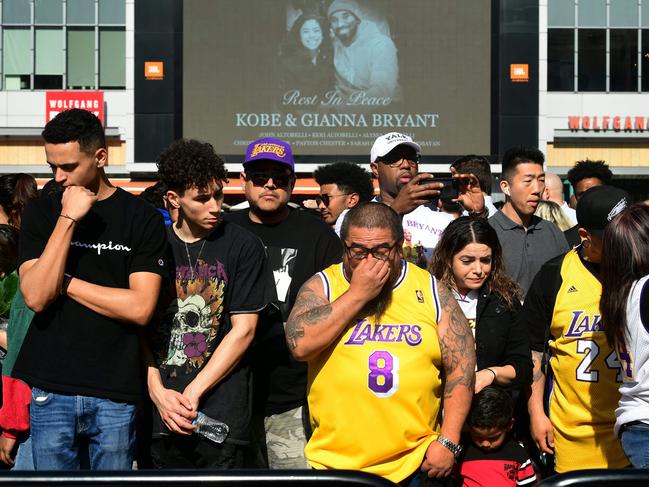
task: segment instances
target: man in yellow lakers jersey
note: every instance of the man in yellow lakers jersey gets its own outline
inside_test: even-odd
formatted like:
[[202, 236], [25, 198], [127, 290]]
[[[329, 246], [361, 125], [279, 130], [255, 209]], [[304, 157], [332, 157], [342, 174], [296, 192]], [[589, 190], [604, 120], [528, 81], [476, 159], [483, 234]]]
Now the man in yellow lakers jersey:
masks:
[[[308, 362], [308, 401], [313, 434], [305, 450], [310, 465], [317, 469], [354, 469], [376, 474], [395, 482], [417, 482], [422, 474], [441, 478], [450, 474], [459, 446], [460, 432], [471, 402], [475, 377], [475, 358], [473, 338], [467, 322], [452, 295], [427, 272], [402, 260], [403, 231], [399, 216], [388, 206], [377, 203], [361, 203], [349, 211], [341, 230], [341, 239], [345, 248], [342, 264], [336, 264], [315, 275], [301, 289], [287, 324], [286, 333], [288, 345], [296, 359]], [[444, 420], [440, 422], [442, 402], [444, 407]]]
[[[578, 469], [626, 467], [629, 463], [614, 432], [615, 412], [620, 397], [618, 391], [622, 370], [615, 353], [607, 343], [600, 321], [599, 304], [602, 288], [598, 278], [602, 244], [601, 235], [608, 222], [626, 207], [628, 196], [625, 191], [607, 185], [589, 189], [578, 201], [577, 215], [581, 245], [567, 253], [547, 262], [536, 276], [526, 297], [521, 316], [530, 333], [534, 373], [531, 395], [528, 404], [531, 434], [540, 451], [555, 455], [555, 470], [560, 473]], [[545, 411], [543, 401], [546, 381], [549, 383], [549, 415]], [[545, 347], [549, 350], [548, 382], [543, 371]]]

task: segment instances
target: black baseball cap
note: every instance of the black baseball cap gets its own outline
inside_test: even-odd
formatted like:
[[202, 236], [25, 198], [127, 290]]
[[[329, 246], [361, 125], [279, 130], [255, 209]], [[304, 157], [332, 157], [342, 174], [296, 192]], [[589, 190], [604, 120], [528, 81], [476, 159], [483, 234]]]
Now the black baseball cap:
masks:
[[587, 230], [596, 235], [601, 236], [608, 223], [625, 209], [630, 204], [630, 198], [628, 193], [624, 190], [611, 186], [604, 185], [590, 188], [578, 199], [576, 210], [576, 214], [578, 226]]

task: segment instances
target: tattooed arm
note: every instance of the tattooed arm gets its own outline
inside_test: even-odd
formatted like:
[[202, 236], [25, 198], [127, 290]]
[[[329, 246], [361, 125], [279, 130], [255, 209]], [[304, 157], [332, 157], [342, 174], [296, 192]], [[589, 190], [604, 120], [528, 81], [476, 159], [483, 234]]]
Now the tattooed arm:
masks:
[[[469, 324], [449, 289], [439, 284], [439, 296], [442, 309], [442, 317], [438, 325], [438, 337], [440, 342], [445, 381], [444, 386], [443, 410], [444, 414], [441, 430], [441, 434], [453, 442], [459, 444], [461, 431], [472, 401], [475, 379], [475, 367], [476, 361], [474, 340]], [[438, 442], [434, 440], [427, 450], [422, 470], [427, 472], [429, 477], [445, 477], [450, 475], [454, 462], [454, 456], [450, 451]]]
[[545, 413], [544, 409], [543, 400], [545, 385], [545, 375], [542, 368], [544, 353], [532, 350], [533, 372], [533, 379], [530, 396], [528, 400], [528, 410], [530, 417], [530, 431], [533, 439], [541, 452], [552, 454], [554, 446], [552, 423]]
[[330, 303], [325, 295], [322, 282], [319, 276], [313, 276], [301, 287], [286, 325], [286, 338], [289, 349], [296, 360], [307, 361], [315, 357], [330, 346], [369, 301], [378, 295], [388, 278], [390, 271], [389, 262], [368, 257], [360, 262], [353, 271], [349, 289], [334, 301]]

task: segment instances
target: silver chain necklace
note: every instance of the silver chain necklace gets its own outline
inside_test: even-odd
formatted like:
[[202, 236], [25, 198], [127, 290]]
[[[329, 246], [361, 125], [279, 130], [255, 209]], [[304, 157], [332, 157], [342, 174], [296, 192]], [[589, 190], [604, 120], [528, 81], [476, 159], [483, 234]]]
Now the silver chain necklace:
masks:
[[[206, 240], [204, 238], [198, 254], [195, 264], [193, 266], [191, 261], [190, 254], [188, 248], [187, 242], [183, 241], [186, 251], [188, 262], [190, 267], [191, 275], [191, 279], [194, 280], [194, 268], [197, 267], [200, 258], [204, 248]], [[196, 271], [197, 273], [197, 268]]]

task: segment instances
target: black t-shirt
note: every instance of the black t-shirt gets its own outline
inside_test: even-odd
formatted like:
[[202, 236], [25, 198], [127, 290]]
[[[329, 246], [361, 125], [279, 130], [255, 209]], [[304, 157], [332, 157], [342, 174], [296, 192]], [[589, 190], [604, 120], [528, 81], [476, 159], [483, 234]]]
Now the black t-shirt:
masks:
[[258, 224], [251, 221], [247, 210], [230, 213], [226, 218], [251, 231], [263, 241], [268, 253], [270, 286], [275, 288], [274, 306], [269, 307], [260, 318], [253, 356], [254, 402], [255, 410], [268, 415], [284, 412], [304, 404], [306, 400], [306, 364], [294, 361], [286, 344], [284, 326], [301, 285], [316, 273], [341, 260], [342, 248], [340, 240], [330, 226], [319, 219], [303, 211], [290, 209], [288, 217], [281, 222], [273, 225]]
[[[175, 286], [165, 291], [166, 303], [162, 309], [162, 315], [150, 329], [152, 348], [165, 387], [182, 392], [208, 362], [216, 349], [231, 328], [231, 314], [254, 313], [263, 310], [272, 297], [266, 290], [266, 262], [264, 246], [258, 238], [233, 223], [222, 222], [208, 238], [186, 245], [169, 226], [167, 232], [173, 257], [171, 264], [175, 269]], [[251, 408], [251, 386], [249, 368], [245, 356], [234, 370], [201, 398], [199, 409], [208, 416], [226, 423], [230, 429], [227, 442], [243, 444], [247, 442]], [[157, 413], [153, 415], [156, 420], [155, 435], [166, 430]]]
[[[36, 314], [28, 331], [13, 371], [14, 376], [33, 386], [54, 392], [84, 395], [122, 401], [136, 401], [141, 391], [138, 325], [118, 321], [101, 315], [67, 297], [59, 297], [45, 311]], [[89, 212], [75, 227], [64, 272], [85, 281], [110, 288], [128, 288], [130, 273], [149, 272], [165, 276], [166, 239], [162, 216], [154, 208], [121, 189], [117, 189], [110, 197], [95, 203]], [[22, 233], [20, 241], [20, 264], [40, 257], [55, 226], [61, 210], [61, 192], [35, 201], [26, 207], [22, 220]]]

